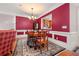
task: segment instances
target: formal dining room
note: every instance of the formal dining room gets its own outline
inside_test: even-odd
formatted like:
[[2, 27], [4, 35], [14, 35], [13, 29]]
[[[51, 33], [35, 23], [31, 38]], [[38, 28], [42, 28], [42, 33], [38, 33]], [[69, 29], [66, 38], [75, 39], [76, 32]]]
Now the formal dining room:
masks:
[[0, 56], [79, 56], [79, 3], [0, 3]]

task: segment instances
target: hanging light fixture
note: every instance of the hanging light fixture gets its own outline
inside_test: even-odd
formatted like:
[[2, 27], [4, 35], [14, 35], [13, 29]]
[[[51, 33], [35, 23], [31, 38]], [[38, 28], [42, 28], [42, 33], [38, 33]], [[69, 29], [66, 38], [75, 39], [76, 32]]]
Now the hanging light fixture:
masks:
[[34, 13], [34, 8], [31, 8], [32, 12], [31, 16], [28, 16], [29, 19], [34, 20], [36, 19], [36, 15], [35, 17], [34, 15], [33, 11]]

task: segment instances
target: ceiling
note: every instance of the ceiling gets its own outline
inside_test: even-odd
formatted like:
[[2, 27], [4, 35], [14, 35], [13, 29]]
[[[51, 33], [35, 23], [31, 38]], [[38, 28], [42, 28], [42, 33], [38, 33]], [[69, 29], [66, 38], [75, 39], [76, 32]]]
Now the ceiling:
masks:
[[31, 16], [32, 12], [31, 8], [34, 8], [33, 12], [36, 17], [38, 17], [44, 14], [49, 11], [58, 7], [64, 3], [23, 3], [25, 4], [19, 3], [0, 3], [0, 13], [3, 13], [13, 15], [24, 16], [28, 17], [26, 16]]

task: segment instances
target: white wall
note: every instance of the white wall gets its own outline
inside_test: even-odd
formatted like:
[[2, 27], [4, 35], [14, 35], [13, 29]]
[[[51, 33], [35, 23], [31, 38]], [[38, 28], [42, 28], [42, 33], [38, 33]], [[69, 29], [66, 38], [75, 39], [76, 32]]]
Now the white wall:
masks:
[[15, 29], [15, 16], [4, 14], [0, 14], [0, 30], [6, 30], [11, 29]]
[[[72, 39], [71, 43], [72, 41], [77, 43], [75, 45], [79, 46], [79, 28], [78, 30], [79, 26], [79, 14], [78, 16], [79, 9], [79, 5], [78, 7], [77, 3], [74, 3], [70, 4], [70, 32], [77, 33], [73, 36], [77, 36], [73, 39]], [[77, 39], [77, 40], [76, 41], [76, 39]]]
[[77, 21], [78, 23], [77, 22], [78, 26], [77, 24], [78, 28], [77, 26], [78, 30], [78, 36], [79, 34], [79, 8], [78, 6], [77, 13], [77, 18], [78, 16], [77, 20], [78, 19]]
[[[78, 12], [77, 14], [78, 20], [77, 19], [78, 24], [77, 22], [78, 26], [78, 39], [79, 37], [79, 7], [78, 10], [77, 9]], [[79, 43], [77, 44], [79, 47]], [[78, 41], [79, 42], [79, 38]]]
[[78, 21], [77, 16], [78, 10], [77, 12], [78, 7], [76, 6], [74, 6], [76, 5], [72, 3], [71, 5], [70, 3], [70, 32], [77, 32], [78, 28], [77, 30], [77, 19]]

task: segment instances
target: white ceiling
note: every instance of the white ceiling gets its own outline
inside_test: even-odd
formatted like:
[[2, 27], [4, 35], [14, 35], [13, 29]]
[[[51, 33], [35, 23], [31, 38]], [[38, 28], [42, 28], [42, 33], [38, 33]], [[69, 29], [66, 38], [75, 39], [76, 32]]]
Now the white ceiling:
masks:
[[34, 15], [38, 17], [53, 9], [54, 9], [63, 4], [64, 3], [37, 3], [39, 4], [35, 3], [27, 3], [23, 5], [25, 6], [21, 6], [24, 4], [20, 3], [22, 4], [18, 3], [0, 3], [0, 13], [3, 13], [13, 15], [17, 15], [21, 16], [19, 15], [24, 16], [31, 16], [31, 8], [34, 8]]

